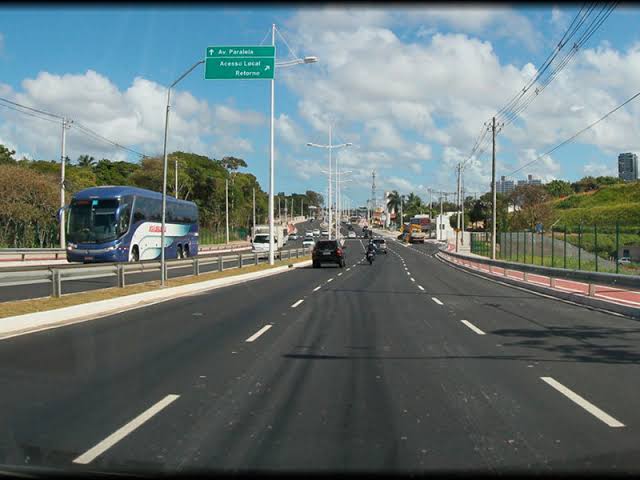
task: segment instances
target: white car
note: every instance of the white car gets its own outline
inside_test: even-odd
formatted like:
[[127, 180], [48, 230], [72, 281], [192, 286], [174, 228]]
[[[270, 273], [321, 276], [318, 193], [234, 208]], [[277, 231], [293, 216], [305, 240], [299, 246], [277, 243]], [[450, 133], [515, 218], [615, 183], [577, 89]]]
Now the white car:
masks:
[[348, 234], [348, 238], [357, 238], [357, 236], [355, 232], [356, 231], [349, 231]]
[[319, 236], [320, 234], [320, 230], [318, 229], [314, 229], [312, 233], [313, 233], [314, 236]]
[[313, 237], [309, 236], [308, 236], [304, 238], [303, 243], [302, 242], [303, 247], [312, 247], [315, 245], [315, 241]]
[[328, 236], [329, 234], [328, 230], [322, 230], [320, 234], [322, 235], [320, 236]]

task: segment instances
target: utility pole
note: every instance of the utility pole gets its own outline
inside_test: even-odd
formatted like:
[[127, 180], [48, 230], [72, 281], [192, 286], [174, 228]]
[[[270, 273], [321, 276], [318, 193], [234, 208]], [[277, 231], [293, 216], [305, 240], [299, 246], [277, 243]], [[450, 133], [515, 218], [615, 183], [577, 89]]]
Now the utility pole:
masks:
[[253, 227], [252, 234], [255, 234], [256, 218], [256, 211], [255, 192], [255, 186], [253, 189]]
[[174, 194], [176, 199], [178, 199], [178, 161], [176, 156], [175, 163], [175, 181], [174, 186], [175, 184]]
[[457, 218], [456, 241], [456, 252], [458, 252], [458, 237], [460, 229], [461, 222], [460, 209], [460, 179], [461, 165], [462, 164], [458, 163], [457, 168], [457, 181], [456, 200], [458, 212], [457, 213]]
[[[441, 224], [443, 223], [443, 193], [441, 190], [440, 195], [440, 221], [438, 226], [438, 230], [441, 231], [442, 229], [440, 225]], [[439, 236], [441, 237], [444, 235], [440, 234]], [[438, 240], [442, 240], [442, 238], [438, 238]]]
[[496, 168], [495, 144], [496, 128], [496, 121], [495, 117], [492, 117], [492, 181], [491, 185], [492, 197], [492, 226], [491, 249], [491, 258], [495, 260], [496, 252], [496, 190], [496, 174], [495, 176]]
[[280, 224], [281, 220], [281, 200], [279, 195], [278, 197], [278, 221]]
[[64, 209], [65, 203], [65, 181], [66, 147], [66, 131], [70, 126], [66, 118], [63, 118], [62, 123], [62, 133], [61, 156], [61, 170], [60, 193], [61, 197], [60, 202], [60, 224], [60, 248], [65, 249], [66, 247], [65, 224], [65, 213]]
[[228, 245], [229, 241], [229, 210], [228, 205], [229, 207], [228, 196], [228, 179], [225, 179], [225, 194], [226, 202], [225, 200], [226, 222], [226, 242]]
[[428, 188], [429, 196], [429, 218], [431, 222], [432, 220], [432, 188]]
[[328, 209], [328, 239], [331, 240], [332, 220], [332, 186], [331, 179], [332, 157], [332, 127], [330, 123], [329, 124], [329, 181], [328, 198], [329, 196]]

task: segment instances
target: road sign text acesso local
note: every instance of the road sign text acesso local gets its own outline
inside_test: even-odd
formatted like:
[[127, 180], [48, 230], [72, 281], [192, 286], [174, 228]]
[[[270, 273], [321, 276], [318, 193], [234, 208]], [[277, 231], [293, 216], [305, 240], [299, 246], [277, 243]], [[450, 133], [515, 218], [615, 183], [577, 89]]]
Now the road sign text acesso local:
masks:
[[205, 79], [273, 79], [275, 66], [275, 46], [211, 46], [206, 48], [205, 69]]

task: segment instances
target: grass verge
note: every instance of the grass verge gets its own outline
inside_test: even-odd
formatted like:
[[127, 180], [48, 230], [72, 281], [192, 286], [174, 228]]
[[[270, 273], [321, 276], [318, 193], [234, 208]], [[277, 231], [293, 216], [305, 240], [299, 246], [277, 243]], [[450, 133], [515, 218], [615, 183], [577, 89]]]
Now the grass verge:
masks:
[[[85, 292], [65, 294], [58, 298], [52, 297], [5, 302], [1, 303], [0, 318], [51, 310], [92, 302], [126, 296], [160, 289], [160, 280], [129, 285], [124, 288], [113, 287]], [[211, 272], [203, 273], [198, 276], [185, 276], [167, 279], [165, 288], [191, 284], [221, 278], [230, 277], [253, 272], [271, 269], [276, 267], [299, 263], [311, 259], [310, 255], [296, 259], [276, 261], [273, 267], [266, 264], [247, 266], [241, 268], [233, 268], [219, 272]]]

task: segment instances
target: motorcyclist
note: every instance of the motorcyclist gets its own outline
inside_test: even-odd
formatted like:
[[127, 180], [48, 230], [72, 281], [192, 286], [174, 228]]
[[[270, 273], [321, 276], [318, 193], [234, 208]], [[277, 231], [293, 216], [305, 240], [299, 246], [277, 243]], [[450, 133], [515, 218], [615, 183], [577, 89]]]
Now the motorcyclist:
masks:
[[366, 251], [367, 254], [372, 253], [375, 255], [377, 251], [377, 247], [373, 241], [371, 240], [367, 246]]

